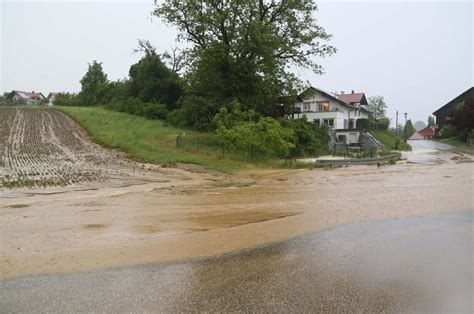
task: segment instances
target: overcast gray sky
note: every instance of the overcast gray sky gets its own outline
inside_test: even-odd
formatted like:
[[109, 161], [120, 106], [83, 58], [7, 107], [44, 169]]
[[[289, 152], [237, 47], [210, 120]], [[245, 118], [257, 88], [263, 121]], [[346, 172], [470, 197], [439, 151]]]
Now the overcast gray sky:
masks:
[[[383, 95], [389, 107], [388, 115], [394, 119], [395, 111], [408, 113], [409, 119], [425, 121], [430, 113], [473, 85], [474, 65], [473, 21], [474, 9], [472, 1], [440, 1], [436, 2], [416, 1], [395, 2], [377, 1], [350, 1], [346, 2], [320, 1], [316, 15], [321, 25], [334, 36], [332, 42], [339, 51], [334, 55], [319, 62], [324, 66], [326, 74], [319, 76], [304, 70], [297, 71], [300, 77], [314, 86], [330, 91], [347, 91], [365, 92], [367, 96]], [[0, 92], [9, 91], [13, 89], [41, 91], [45, 94], [51, 91], [78, 91], [80, 87], [79, 81], [87, 68], [87, 63], [95, 59], [102, 62], [109, 79], [114, 80], [126, 77], [131, 64], [137, 61], [140, 56], [132, 52], [137, 45], [137, 39], [148, 39], [161, 50], [168, 49], [174, 45], [176, 31], [151, 16], [153, 0], [146, 1], [54, 2], [36, 1], [32, 2], [0, 0]]]

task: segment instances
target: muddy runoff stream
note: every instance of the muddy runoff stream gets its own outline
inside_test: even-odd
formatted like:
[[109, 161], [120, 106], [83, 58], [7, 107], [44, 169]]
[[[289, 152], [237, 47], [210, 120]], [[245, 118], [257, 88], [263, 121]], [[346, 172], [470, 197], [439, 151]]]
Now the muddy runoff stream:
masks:
[[6, 278], [38, 273], [56, 273], [86, 271], [159, 262], [182, 261], [208, 257], [272, 243], [350, 223], [421, 216], [430, 213], [438, 213], [472, 209], [472, 157], [466, 155], [432, 147], [416, 149], [405, 156], [409, 159], [390, 166], [358, 166], [334, 169], [257, 171], [231, 176], [197, 171], [193, 169], [158, 169], [158, 174], [140, 182], [108, 185], [104, 183], [94, 186], [46, 189], [0, 191], [1, 275]]
[[36, 275], [0, 281], [0, 306], [4, 312], [193, 312], [349, 312], [389, 313], [393, 312], [426, 313], [472, 313], [473, 251], [472, 211], [459, 211], [404, 219], [362, 222], [339, 226], [314, 234], [221, 256], [184, 262], [158, 263], [81, 273]]

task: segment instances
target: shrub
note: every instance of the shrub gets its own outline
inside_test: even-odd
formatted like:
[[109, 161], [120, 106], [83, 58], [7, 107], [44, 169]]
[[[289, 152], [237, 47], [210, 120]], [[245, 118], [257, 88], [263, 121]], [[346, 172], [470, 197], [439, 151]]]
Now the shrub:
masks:
[[54, 97], [53, 105], [58, 106], [81, 106], [81, 100], [79, 96], [75, 94], [65, 93], [60, 93]]
[[281, 125], [294, 131], [295, 137], [295, 147], [290, 152], [293, 157], [305, 156], [317, 156], [328, 152], [328, 144], [330, 139], [328, 131], [325, 126], [320, 127], [308, 122], [305, 117], [301, 119], [291, 120], [281, 120]]
[[448, 138], [452, 137], [456, 135], [456, 130], [454, 126], [450, 124], [445, 124], [441, 129], [439, 133], [440, 137], [443, 138]]
[[178, 105], [179, 109], [175, 110], [168, 115], [168, 122], [177, 127], [189, 128], [197, 130], [204, 131], [213, 129], [213, 120], [218, 111], [216, 108], [218, 108], [217, 104], [208, 98], [192, 95], [188, 95], [180, 98]]
[[261, 117], [257, 122], [249, 121], [240, 123], [228, 129], [223, 126], [219, 127], [216, 131], [217, 136], [226, 146], [250, 156], [252, 159], [256, 157], [261, 158], [277, 157], [286, 158], [291, 149], [295, 148], [295, 136], [293, 130], [282, 127], [278, 121], [269, 117]]
[[356, 128], [359, 129], [365, 129], [365, 130], [369, 129], [369, 119], [357, 119], [356, 122]]
[[384, 130], [388, 130], [388, 128], [390, 124], [390, 119], [386, 117], [382, 117], [378, 119], [377, 124], [377, 129]]
[[120, 112], [125, 112], [136, 115], [142, 116], [149, 119], [166, 119], [168, 112], [164, 104], [156, 103], [144, 103], [137, 98], [129, 97], [131, 98], [122, 99], [116, 98], [104, 106], [109, 109]]

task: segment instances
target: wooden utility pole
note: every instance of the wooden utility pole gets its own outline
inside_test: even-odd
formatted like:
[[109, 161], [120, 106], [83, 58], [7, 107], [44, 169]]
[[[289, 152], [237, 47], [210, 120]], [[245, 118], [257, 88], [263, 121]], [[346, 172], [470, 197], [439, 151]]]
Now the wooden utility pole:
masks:
[[396, 135], [398, 138], [398, 126], [399, 128], [398, 123], [398, 109], [396, 112]]

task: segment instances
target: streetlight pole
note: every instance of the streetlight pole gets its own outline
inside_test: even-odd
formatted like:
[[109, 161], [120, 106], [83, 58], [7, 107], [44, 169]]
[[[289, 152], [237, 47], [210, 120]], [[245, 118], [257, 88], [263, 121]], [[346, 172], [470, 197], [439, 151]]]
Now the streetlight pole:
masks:
[[405, 111], [404, 115], [405, 119], [404, 134], [405, 142], [407, 142], [407, 132], [406, 128], [407, 120], [407, 114]]

